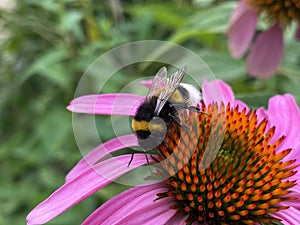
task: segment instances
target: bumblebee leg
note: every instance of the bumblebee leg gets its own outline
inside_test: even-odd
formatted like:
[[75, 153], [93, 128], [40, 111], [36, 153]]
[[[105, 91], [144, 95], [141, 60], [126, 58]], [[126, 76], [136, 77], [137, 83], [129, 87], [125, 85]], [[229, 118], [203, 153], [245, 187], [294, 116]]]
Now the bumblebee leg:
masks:
[[196, 112], [201, 112], [201, 110], [197, 107], [193, 106], [189, 106], [185, 103], [174, 103], [172, 104], [175, 108], [180, 110], [181, 109], [185, 109]]
[[133, 150], [132, 153], [131, 158], [127, 166], [128, 167], [129, 167], [133, 160], [133, 159], [135, 152]]
[[[147, 153], [144, 151], [144, 155], [145, 155], [148, 167], [149, 171], [151, 174], [152, 177], [153, 173], [149, 165], [150, 165]], [[132, 153], [131, 158], [127, 166], [128, 167], [129, 167], [133, 160], [135, 152], [133, 150]]]
[[180, 122], [176, 117], [169, 113], [168, 116], [178, 125], [184, 129], [188, 132], [190, 131], [189, 127], [184, 124], [181, 124]]
[[189, 106], [185, 109], [189, 109], [188, 110], [200, 113], [208, 115], [206, 112], [201, 111], [201, 109], [197, 107], [193, 106]]
[[177, 110], [186, 109], [188, 108], [187, 104], [183, 103], [172, 103], [172, 107], [173, 105]]
[[150, 165], [149, 162], [148, 156], [146, 152], [144, 150], [144, 155], [145, 155], [148, 167], [149, 171], [151, 174], [152, 177], [153, 175], [153, 173], [149, 165]]
[[193, 106], [189, 106], [185, 109], [187, 109], [191, 111], [198, 112], [203, 112], [197, 107]]

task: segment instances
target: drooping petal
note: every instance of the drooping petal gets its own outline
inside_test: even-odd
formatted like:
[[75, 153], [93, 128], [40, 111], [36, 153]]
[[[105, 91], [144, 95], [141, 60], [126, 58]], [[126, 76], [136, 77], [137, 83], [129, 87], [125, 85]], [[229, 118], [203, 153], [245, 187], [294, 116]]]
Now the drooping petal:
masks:
[[298, 24], [295, 35], [295, 39], [298, 41], [300, 41], [300, 24]]
[[70, 102], [70, 105], [66, 108], [72, 112], [92, 114], [113, 115], [128, 115], [133, 116], [135, 113], [137, 108], [141, 103], [143, 101], [144, 97], [136, 95], [130, 94], [101, 94], [97, 95], [88, 95], [77, 98]]
[[79, 202], [91, 195], [97, 191], [110, 183], [125, 173], [133, 169], [146, 163], [145, 158], [143, 154], [136, 154], [134, 160], [129, 168], [127, 165], [130, 159], [131, 155], [125, 155], [114, 157], [99, 163], [94, 166], [95, 167], [90, 168], [80, 175], [74, 179], [66, 183], [58, 189], [49, 197], [30, 212], [26, 219], [28, 225], [39, 224], [43, 224], [55, 217]]
[[203, 81], [202, 88], [202, 92], [204, 103], [207, 105], [213, 102], [216, 102], [220, 104], [222, 102], [226, 103], [225, 104], [225, 105], [230, 102], [233, 106], [234, 104], [234, 95], [232, 90], [230, 86], [222, 81], [220, 80], [215, 80], [210, 82], [206, 81]]
[[286, 225], [293, 225], [300, 224], [300, 210], [297, 209], [293, 207], [288, 208], [290, 209], [285, 210], [281, 210], [273, 214], [278, 218], [283, 220], [281, 222]]
[[172, 224], [181, 225], [186, 225], [186, 221], [185, 223], [186, 219], [187, 221], [188, 215], [185, 215], [182, 213], [177, 212], [174, 216], [169, 219], [165, 224], [168, 225], [174, 225]]
[[237, 8], [233, 13], [229, 22], [229, 29], [227, 33], [228, 39], [228, 45], [231, 55], [235, 58], [239, 58], [243, 56], [247, 50], [252, 40], [255, 33], [256, 28], [258, 19], [258, 14], [254, 11], [243, 1], [241, 1]]
[[[293, 96], [289, 94], [282, 95], [277, 95], [273, 97], [269, 100], [268, 111], [267, 110], [269, 122], [276, 127], [275, 134], [271, 141], [275, 141], [283, 135], [287, 136], [283, 142], [282, 142], [278, 149], [283, 150], [289, 148], [293, 148], [300, 142], [299, 138], [300, 116], [300, 112], [298, 107]], [[290, 158], [291, 159], [300, 159], [298, 151], [292, 151], [287, 157], [286, 159]]]
[[248, 72], [251, 76], [259, 78], [267, 78], [273, 75], [276, 71], [280, 65], [282, 60], [284, 48], [283, 38], [283, 34], [279, 24], [275, 24], [269, 29], [259, 34], [252, 47], [249, 55], [247, 59], [247, 66]]
[[[155, 201], [157, 198], [157, 193], [162, 193], [168, 190], [167, 186], [162, 182], [153, 184], [139, 186], [130, 189], [116, 196], [105, 203], [101, 206], [88, 217], [83, 223], [83, 225], [111, 224], [127, 224], [123, 220], [133, 215], [133, 213], [143, 211], [149, 207], [157, 206], [157, 202], [160, 205], [166, 203], [159, 200]], [[138, 216], [135, 215], [130, 224], [135, 224]], [[154, 208], [153, 207], [152, 211], [160, 212], [161, 211]], [[166, 204], [165, 208], [170, 210]], [[177, 211], [173, 210], [173, 214]], [[144, 224], [145, 220], [144, 222], [138, 224]], [[148, 213], [146, 211], [144, 215]], [[156, 222], [151, 224], [157, 224]]]
[[78, 176], [86, 170], [92, 166], [98, 161], [110, 154], [118, 150], [129, 147], [137, 146], [137, 139], [135, 135], [131, 134], [128, 135], [120, 136], [116, 138], [110, 140], [100, 145], [93, 150], [91, 151], [78, 162], [67, 175], [66, 177], [66, 181], [73, 179]]
[[119, 224], [124, 224], [141, 225], [139, 224], [148, 225], [159, 224], [163, 224], [176, 213], [176, 210], [170, 209], [170, 207], [174, 205], [174, 200], [170, 198], [165, 198], [153, 202], [151, 205], [140, 207], [135, 211], [131, 214], [120, 220]]

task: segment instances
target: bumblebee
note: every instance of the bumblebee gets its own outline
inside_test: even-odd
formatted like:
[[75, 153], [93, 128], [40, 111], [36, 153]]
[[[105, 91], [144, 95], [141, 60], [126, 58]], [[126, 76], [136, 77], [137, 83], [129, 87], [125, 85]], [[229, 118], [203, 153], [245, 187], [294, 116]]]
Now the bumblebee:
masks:
[[167, 78], [167, 70], [164, 66], [158, 71], [153, 80], [150, 88], [145, 100], [138, 108], [132, 122], [132, 127], [137, 137], [139, 145], [144, 151], [152, 150], [164, 140], [166, 134], [173, 123], [177, 123], [179, 125], [185, 127], [180, 122], [180, 114], [186, 109], [196, 111], [201, 111], [196, 107], [194, 105], [201, 100], [201, 95], [198, 89], [192, 85], [183, 83], [181, 83], [187, 68], [185, 65], [184, 67]]

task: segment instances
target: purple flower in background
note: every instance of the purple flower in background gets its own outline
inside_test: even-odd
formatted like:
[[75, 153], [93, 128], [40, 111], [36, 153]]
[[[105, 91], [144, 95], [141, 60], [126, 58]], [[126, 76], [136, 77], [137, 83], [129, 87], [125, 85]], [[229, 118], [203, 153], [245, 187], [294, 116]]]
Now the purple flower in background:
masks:
[[[230, 87], [222, 81], [203, 82], [202, 88], [203, 94], [203, 102], [200, 106], [205, 113], [200, 113], [192, 111], [185, 112], [181, 122], [188, 126], [190, 130], [180, 129], [176, 123], [168, 132], [164, 144], [159, 145], [156, 150], [161, 153], [155, 159], [163, 165], [155, 171], [157, 175], [168, 174], [167, 178], [155, 183], [134, 187], [112, 198], [92, 213], [83, 223], [96, 225], [101, 224], [170, 224], [264, 224], [280, 221], [286, 224], [300, 224], [300, 177], [297, 171], [300, 159], [300, 111], [291, 95], [277, 95], [270, 99], [268, 109], [260, 108], [256, 111], [249, 109], [243, 102], [236, 100]], [[50, 197], [33, 209], [27, 217], [27, 224], [43, 224], [99, 190], [127, 172], [146, 163], [144, 154], [136, 154], [130, 166], [127, 166], [131, 156], [130, 154], [118, 156], [107, 159], [107, 155], [127, 147], [136, 146], [138, 142], [134, 134], [127, 134], [113, 139], [99, 146], [84, 157], [67, 175], [65, 184], [53, 193]], [[80, 113], [133, 116], [143, 97], [129, 94], [102, 94], [79, 97], [73, 100], [67, 108], [72, 111]], [[223, 98], [216, 96], [216, 90], [220, 90]], [[118, 99], [118, 104], [113, 103]]]
[[[295, 36], [295, 40], [300, 40], [300, 0], [241, 0], [237, 8], [233, 13], [229, 22], [228, 39], [228, 44], [231, 55], [235, 58], [241, 58], [247, 51], [249, 48], [249, 53], [247, 57], [247, 69], [249, 74], [254, 77], [263, 78], [267, 78], [273, 75], [279, 67], [281, 63], [284, 51], [283, 33], [284, 29], [294, 21], [298, 24]], [[270, 24], [269, 28], [255, 36], [258, 20], [261, 15], [264, 15], [268, 20]]]

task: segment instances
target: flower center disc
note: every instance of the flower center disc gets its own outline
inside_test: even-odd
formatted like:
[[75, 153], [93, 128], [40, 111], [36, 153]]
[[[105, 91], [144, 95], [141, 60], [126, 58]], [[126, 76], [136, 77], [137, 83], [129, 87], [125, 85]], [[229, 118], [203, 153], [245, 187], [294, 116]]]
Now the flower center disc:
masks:
[[300, 21], [300, 1], [298, 0], [246, 0], [247, 3], [254, 8], [260, 12], [266, 12], [268, 17], [273, 21], [279, 21], [283, 24], [281, 25], [286, 25], [293, 21], [293, 20]]
[[234, 110], [228, 103], [227, 108], [223, 105], [212, 104], [207, 107], [202, 105], [202, 111], [208, 114], [189, 111], [182, 116], [182, 123], [188, 126], [189, 130], [184, 129], [175, 124], [167, 134], [164, 143], [159, 145], [157, 149], [160, 153], [158, 159], [162, 167], [157, 169], [157, 174], [170, 174], [169, 178], [165, 179], [165, 183], [170, 187], [168, 192], [158, 194], [158, 198], [171, 197], [176, 202], [172, 208], [188, 215], [187, 224], [195, 222], [214, 225], [227, 224], [253, 224], [257, 223], [264, 224], [279, 221], [271, 214], [289, 208], [280, 204], [284, 200], [294, 200], [286, 195], [290, 193], [288, 189], [294, 186], [295, 182], [286, 179], [296, 174], [294, 160], [282, 160], [290, 153], [291, 148], [278, 152], [276, 150], [285, 137], [280, 138], [274, 142], [269, 142], [276, 132], [274, 127], [267, 130], [267, 119], [259, 122], [255, 111], [239, 110], [237, 106]]

